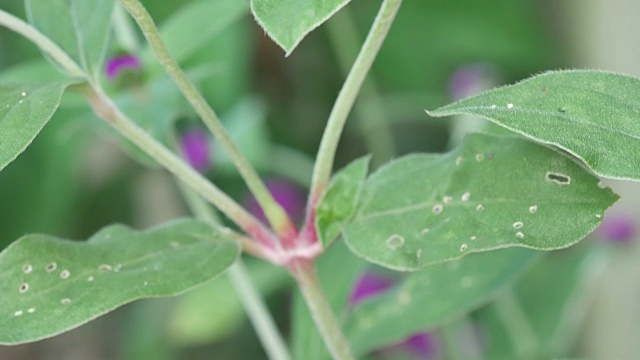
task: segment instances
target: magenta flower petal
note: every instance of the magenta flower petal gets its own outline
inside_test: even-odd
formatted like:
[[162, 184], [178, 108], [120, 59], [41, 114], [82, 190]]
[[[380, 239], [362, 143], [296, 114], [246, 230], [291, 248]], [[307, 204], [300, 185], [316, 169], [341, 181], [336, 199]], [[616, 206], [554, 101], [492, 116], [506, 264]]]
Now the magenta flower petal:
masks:
[[497, 70], [493, 65], [485, 63], [477, 63], [464, 66], [456, 70], [449, 81], [449, 93], [452, 99], [457, 100], [476, 94], [487, 89], [495, 86], [499, 75]]
[[191, 129], [183, 133], [180, 144], [182, 153], [189, 164], [195, 169], [200, 172], [203, 172], [209, 169], [211, 165], [209, 142], [209, 138], [205, 132], [199, 129]]
[[[306, 203], [306, 196], [300, 187], [285, 179], [274, 178], [265, 181], [265, 184], [277, 203], [281, 205], [290, 218], [296, 223], [302, 220], [305, 211]], [[263, 222], [267, 223], [266, 217], [256, 198], [250, 193], [245, 199], [244, 203], [247, 210]]]
[[416, 359], [424, 360], [428, 360], [435, 359], [439, 351], [438, 347], [438, 343], [437, 339], [435, 335], [429, 332], [421, 332], [413, 335], [404, 341], [404, 346], [408, 351], [414, 355]]
[[365, 272], [355, 283], [351, 294], [349, 298], [349, 305], [354, 306], [358, 303], [366, 299], [385, 292], [394, 284], [394, 280], [373, 272]]
[[621, 213], [615, 214], [608, 214], [597, 229], [597, 233], [609, 242], [616, 243], [626, 243], [632, 240], [637, 235], [637, 229], [636, 220], [629, 215]]
[[115, 79], [122, 71], [127, 70], [136, 69], [140, 68], [140, 61], [137, 57], [132, 55], [127, 54], [114, 57], [108, 60], [105, 67], [105, 71], [107, 78], [111, 79]]

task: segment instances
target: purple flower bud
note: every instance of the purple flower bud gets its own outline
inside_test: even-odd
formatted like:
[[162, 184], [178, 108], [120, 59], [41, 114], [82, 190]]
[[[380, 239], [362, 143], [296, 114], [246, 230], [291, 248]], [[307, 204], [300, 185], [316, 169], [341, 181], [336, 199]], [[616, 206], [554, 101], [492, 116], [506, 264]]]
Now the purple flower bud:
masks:
[[449, 93], [452, 99], [457, 100], [473, 95], [493, 87], [497, 84], [499, 77], [498, 71], [493, 65], [485, 63], [477, 63], [461, 67], [454, 72], [449, 82]]
[[416, 359], [425, 360], [430, 360], [435, 359], [439, 352], [437, 339], [435, 335], [429, 332], [419, 332], [411, 336], [403, 342], [403, 347], [405, 347], [410, 353], [414, 355]]
[[608, 214], [597, 229], [597, 233], [609, 242], [616, 243], [629, 243], [636, 235], [636, 222], [634, 218], [624, 213], [611, 213], [613, 214]]
[[193, 128], [186, 131], [182, 136], [180, 143], [181, 150], [183, 155], [189, 164], [195, 169], [200, 172], [206, 172], [211, 166], [209, 142], [209, 138], [206, 132], [197, 128]]
[[349, 298], [349, 305], [354, 306], [358, 303], [366, 299], [385, 292], [394, 284], [394, 280], [392, 279], [373, 272], [365, 272], [355, 283], [351, 294]]
[[116, 78], [121, 72], [127, 70], [131, 70], [140, 68], [140, 60], [135, 56], [127, 54], [124, 55], [116, 56], [108, 60], [105, 68], [105, 72], [108, 79], [112, 80]]
[[[265, 180], [265, 184], [277, 203], [281, 205], [293, 222], [297, 223], [302, 220], [305, 211], [306, 201], [306, 196], [302, 189], [288, 180], [277, 178]], [[252, 194], [248, 194], [244, 201], [245, 207], [251, 213], [264, 223], [268, 223], [266, 217], [256, 198]]]

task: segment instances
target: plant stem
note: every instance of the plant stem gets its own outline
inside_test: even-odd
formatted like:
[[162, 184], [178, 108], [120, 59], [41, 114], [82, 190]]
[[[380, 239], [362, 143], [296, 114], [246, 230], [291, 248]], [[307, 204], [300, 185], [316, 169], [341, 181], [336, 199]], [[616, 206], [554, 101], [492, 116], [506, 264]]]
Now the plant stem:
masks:
[[314, 321], [333, 359], [338, 360], [355, 360], [354, 356], [339, 324], [325, 296], [318, 278], [313, 261], [299, 259], [301, 260], [295, 260], [289, 264], [289, 270], [295, 279], [304, 298]]
[[[281, 335], [259, 292], [256, 288], [243, 263], [241, 258], [239, 258], [229, 269], [227, 273], [232, 284], [253, 326], [269, 359], [274, 360], [290, 360], [291, 356]], [[202, 220], [207, 222], [213, 225], [218, 223], [218, 216], [202, 198], [186, 187], [182, 187], [182, 192], [185, 197], [186, 202], [192, 213]]]
[[439, 330], [444, 342], [447, 360], [477, 360], [482, 359], [482, 351], [478, 337], [469, 318], [465, 315], [446, 324]]
[[[382, 104], [382, 100], [378, 95], [377, 87], [371, 75], [363, 82], [359, 100], [354, 103], [354, 114], [358, 120], [362, 134], [369, 150], [373, 153], [372, 165], [373, 169], [393, 158], [395, 151], [395, 144], [385, 116], [385, 110]], [[326, 25], [330, 41], [334, 48], [339, 65], [344, 73], [348, 73], [351, 60], [357, 56], [355, 50], [358, 44], [358, 32], [350, 9], [347, 7], [335, 15]]]
[[168, 52], [150, 15], [141, 3], [137, 0], [120, 0], [124, 7], [138, 24], [149, 44], [154, 51], [160, 63], [208, 128], [226, 151], [242, 177], [260, 205], [274, 230], [282, 237], [284, 241], [295, 238], [296, 232], [295, 227], [282, 207], [275, 201], [256, 171], [242, 154], [232, 140], [216, 114], [178, 64]]
[[493, 306], [506, 330], [518, 359], [524, 360], [528, 360], [535, 357], [536, 349], [539, 349], [539, 341], [526, 316], [517, 298], [514, 293], [513, 289], [507, 289], [504, 293], [497, 297]]
[[124, 136], [139, 147], [155, 160], [215, 206], [248, 233], [268, 247], [273, 247], [272, 238], [268, 230], [254, 217], [227, 195], [188, 165], [179, 157], [141, 129], [121, 112], [99, 87], [95, 86], [91, 88], [87, 87], [85, 94], [96, 114], [107, 121]]
[[384, 0], [365, 42], [362, 47], [340, 92], [329, 117], [327, 125], [322, 138], [314, 169], [309, 204], [314, 206], [328, 182], [331, 175], [333, 163], [338, 143], [347, 118], [366, 76], [372, 65], [400, 7], [402, 0]]
[[23, 36], [35, 44], [45, 53], [57, 62], [59, 66], [67, 72], [71, 77], [77, 77], [86, 78], [86, 74], [76, 62], [68, 56], [69, 55], [50, 39], [29, 24], [7, 12], [0, 10], [0, 24], [13, 31]]
[[130, 18], [120, 4], [116, 2], [113, 17], [113, 24], [114, 34], [120, 46], [130, 53], [136, 53], [139, 48], [137, 34]]

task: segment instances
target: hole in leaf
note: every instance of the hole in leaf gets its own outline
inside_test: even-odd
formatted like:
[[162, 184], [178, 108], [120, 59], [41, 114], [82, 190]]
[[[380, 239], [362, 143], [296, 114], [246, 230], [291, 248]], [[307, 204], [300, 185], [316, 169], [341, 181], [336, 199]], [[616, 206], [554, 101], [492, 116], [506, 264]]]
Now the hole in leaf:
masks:
[[548, 181], [554, 182], [560, 185], [569, 185], [572, 179], [568, 176], [563, 174], [551, 172], [546, 172], [546, 177]]

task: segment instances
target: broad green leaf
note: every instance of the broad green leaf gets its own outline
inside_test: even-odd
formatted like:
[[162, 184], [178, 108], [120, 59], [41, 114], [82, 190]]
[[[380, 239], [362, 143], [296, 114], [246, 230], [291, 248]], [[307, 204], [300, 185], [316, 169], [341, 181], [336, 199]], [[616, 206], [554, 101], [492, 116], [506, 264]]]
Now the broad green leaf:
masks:
[[[224, 30], [249, 12], [249, 0], [201, 0], [186, 5], [160, 26], [160, 34], [168, 50], [177, 62], [182, 63], [208, 43]], [[152, 50], [146, 45], [143, 54], [144, 59], [149, 59], [153, 57]]]
[[52, 116], [60, 103], [64, 90], [75, 82], [67, 80], [42, 84], [0, 84], [0, 170], [16, 158], [33, 140]]
[[359, 159], [353, 162], [346, 167], [335, 174], [318, 204], [315, 217], [317, 233], [324, 247], [329, 246], [337, 237], [344, 226], [353, 216], [356, 210], [363, 184], [366, 178], [371, 157], [367, 156]]
[[358, 305], [349, 316], [344, 328], [355, 353], [362, 354], [385, 345], [401, 341], [416, 332], [435, 328], [482, 305], [490, 300], [500, 288], [514, 282], [538, 257], [539, 253], [528, 249], [507, 249], [499, 251], [472, 255], [460, 260], [437, 265], [409, 275], [400, 285], [388, 292]]
[[[590, 244], [586, 246], [579, 246], [563, 251], [549, 253], [528, 272], [515, 286], [513, 292], [534, 337], [534, 346], [519, 351], [528, 350], [534, 352], [524, 355], [528, 358], [555, 358], [568, 355], [580, 330], [590, 299], [589, 293], [594, 290], [594, 279], [601, 274], [612, 253], [600, 246]], [[500, 315], [495, 311], [500, 304], [496, 303], [479, 311], [477, 315], [486, 345], [485, 358], [518, 358], [513, 342], [514, 338], [506, 333], [505, 324], [501, 318], [510, 318], [508, 313]]]
[[33, 341], [52, 336], [83, 324], [124, 304], [140, 298], [176, 295], [207, 281], [220, 274], [234, 262], [239, 253], [238, 245], [224, 234], [199, 221], [181, 220], [143, 232], [134, 231], [124, 226], [116, 225], [105, 228], [85, 242], [76, 242], [43, 235], [26, 235], [0, 253], [0, 308], [4, 313], [0, 318], [0, 344], [15, 344]]
[[29, 22], [59, 45], [65, 51], [83, 68], [94, 78], [97, 78], [101, 70], [109, 35], [114, 4], [114, 0], [24, 0]]
[[600, 188], [598, 179], [569, 158], [551, 149], [520, 138], [471, 134], [462, 146], [447, 154], [413, 154], [392, 162], [375, 173], [365, 183], [358, 210], [352, 222], [344, 227], [343, 237], [352, 251], [370, 261], [396, 270], [416, 270], [428, 265], [459, 258], [470, 253], [514, 246], [545, 250], [559, 249], [572, 245], [591, 232], [601, 222], [604, 211], [619, 198], [609, 188]]
[[439, 117], [460, 114], [470, 114], [485, 118], [509, 129], [541, 142], [558, 146], [579, 158], [596, 173], [607, 178], [640, 180], [640, 99], [637, 95], [640, 91], [640, 79], [625, 75], [598, 71], [561, 71], [545, 73], [512, 85], [492, 90], [428, 112], [432, 116]]
[[257, 22], [263, 27], [268, 35], [282, 48], [283, 48], [288, 56], [306, 35], [328, 19], [335, 13], [350, 2], [350, 0], [251, 0], [251, 9]]

